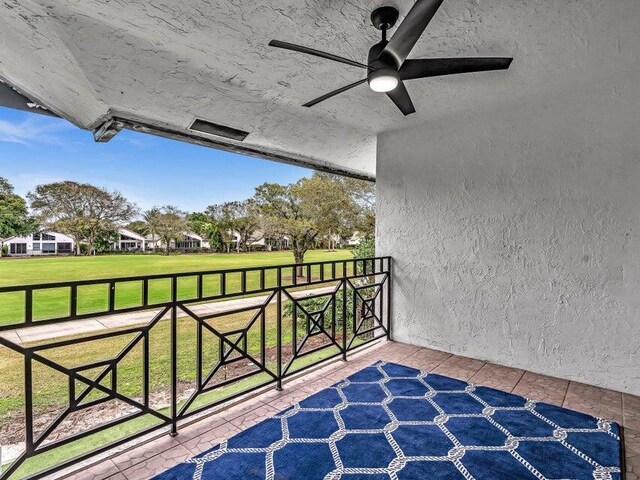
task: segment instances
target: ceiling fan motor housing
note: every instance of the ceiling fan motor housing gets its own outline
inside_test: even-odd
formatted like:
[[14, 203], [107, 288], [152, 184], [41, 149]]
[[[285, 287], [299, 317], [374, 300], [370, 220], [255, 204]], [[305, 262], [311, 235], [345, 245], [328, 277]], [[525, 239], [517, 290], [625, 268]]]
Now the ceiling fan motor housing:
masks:
[[376, 79], [381, 77], [394, 78], [399, 82], [398, 68], [392, 57], [384, 54], [384, 49], [388, 42], [384, 40], [372, 46], [369, 51], [367, 73], [367, 79], [368, 83], [372, 89], [376, 90], [372, 83]]
[[372, 23], [375, 28], [379, 30], [388, 30], [394, 26], [399, 17], [399, 11], [395, 7], [389, 6], [384, 6], [375, 9], [372, 13], [371, 18]]

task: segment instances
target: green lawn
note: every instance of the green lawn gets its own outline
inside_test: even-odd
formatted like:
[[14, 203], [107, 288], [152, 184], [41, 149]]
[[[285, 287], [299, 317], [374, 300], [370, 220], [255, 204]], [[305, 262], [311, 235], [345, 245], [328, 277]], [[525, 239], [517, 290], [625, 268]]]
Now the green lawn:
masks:
[[[233, 254], [173, 255], [169, 256], [157, 255], [121, 255], [86, 257], [50, 257], [19, 259], [11, 258], [0, 259], [0, 286], [31, 284], [38, 283], [146, 275], [176, 273], [209, 270], [227, 269], [290, 264], [294, 263], [292, 253], [289, 251]], [[306, 253], [305, 262], [340, 260], [353, 258], [350, 250], [340, 250], [333, 252], [321, 250], [313, 250]]]
[[[58, 257], [0, 260], [0, 286], [6, 286], [147, 275], [179, 273], [289, 264], [293, 263], [292, 252], [261, 252], [242, 254], [177, 255], [172, 256], [150, 255], [124, 255], [88, 257]], [[68, 315], [70, 292], [68, 288], [36, 290], [33, 295], [33, 317], [35, 321]], [[108, 283], [78, 287], [78, 314], [98, 313], [107, 309], [108, 299]], [[0, 293], [0, 326], [24, 322], [24, 293], [20, 292]], [[116, 309], [142, 305], [142, 282], [123, 282], [117, 284], [115, 296]], [[170, 279], [161, 279], [149, 281], [149, 296], [150, 304], [165, 302], [170, 299]], [[305, 262], [311, 262], [350, 259], [353, 255], [347, 250], [331, 252], [317, 250], [306, 253]], [[197, 277], [189, 276], [178, 279], [178, 295], [181, 300], [195, 297]], [[204, 277], [204, 295], [220, 294], [220, 275], [209, 275]], [[239, 273], [227, 274], [226, 283], [226, 293], [240, 292], [241, 277]], [[259, 272], [247, 274], [247, 289], [259, 289]], [[266, 271], [266, 285], [275, 285], [276, 269]], [[292, 270], [283, 271], [284, 278], [293, 276]], [[312, 275], [318, 276], [320, 267], [312, 268]], [[330, 275], [330, 267], [326, 265], [325, 274]]]

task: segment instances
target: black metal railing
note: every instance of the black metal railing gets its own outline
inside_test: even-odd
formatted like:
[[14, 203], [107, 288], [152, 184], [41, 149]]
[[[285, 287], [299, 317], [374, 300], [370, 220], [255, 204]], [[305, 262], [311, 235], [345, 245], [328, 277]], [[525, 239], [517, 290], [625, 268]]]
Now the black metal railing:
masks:
[[[389, 256], [372, 258], [274, 266], [4, 287], [0, 288], [0, 311], [4, 317], [0, 329], [0, 345], [21, 356], [23, 372], [24, 452], [4, 468], [0, 478], [40, 478], [162, 428], [176, 436], [182, 421], [244, 394], [271, 384], [281, 390], [284, 378], [338, 356], [346, 361], [348, 352], [389, 335], [392, 260]], [[86, 319], [101, 319], [106, 326], [116, 313], [121, 323], [115, 328], [24, 343], [2, 332], [43, 325], [60, 325], [63, 333], [68, 322]], [[35, 369], [53, 371], [65, 381], [64, 403], [57, 396], [58, 413], [44, 422], [37, 418], [37, 405], [48, 403], [38, 395], [52, 386], [35, 379]], [[77, 431], [58, 432], [59, 427], [70, 418], [114, 400], [127, 407], [124, 414]], [[92, 359], [60, 360], [65, 352], [86, 352], [97, 342], [122, 342], [115, 355], [104, 349], [103, 358]], [[114, 438], [94, 446], [95, 436], [108, 431]], [[87, 437], [93, 438], [89, 452], [77, 445]], [[64, 458], [64, 447], [75, 444], [73, 458]], [[37, 461], [57, 451], [58, 462]], [[155, 379], [163, 367], [169, 371], [165, 381]], [[137, 421], [139, 425], [135, 431], [117, 429]], [[3, 305], [3, 297], [16, 313], [11, 315]], [[130, 324], [122, 315], [136, 312]], [[128, 375], [125, 389], [120, 378]], [[140, 312], [149, 314], [143, 321]]]

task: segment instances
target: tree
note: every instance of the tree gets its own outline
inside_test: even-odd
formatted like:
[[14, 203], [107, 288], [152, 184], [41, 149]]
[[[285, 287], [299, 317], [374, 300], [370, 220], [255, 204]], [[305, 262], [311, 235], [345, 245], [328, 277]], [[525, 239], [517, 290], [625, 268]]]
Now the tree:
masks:
[[77, 253], [80, 253], [80, 242], [86, 238], [88, 245], [88, 254], [94, 253], [94, 246], [99, 232], [113, 230], [119, 224], [127, 221], [137, 213], [137, 208], [117, 191], [111, 191], [88, 184], [82, 184], [70, 181], [64, 181], [37, 186], [34, 192], [28, 194], [32, 209], [41, 222], [50, 228], [72, 236], [76, 244]]
[[193, 232], [208, 240], [210, 248], [217, 251], [221, 251], [225, 249], [225, 246], [223, 242], [223, 237], [220, 231], [220, 227], [212, 217], [205, 212], [194, 212], [187, 216], [188, 227], [189, 231]]
[[149, 227], [147, 223], [143, 220], [136, 220], [129, 223], [124, 227], [129, 230], [140, 235], [145, 236], [149, 234]]
[[12, 184], [5, 178], [4, 177], [0, 177], [0, 195], [4, 194], [9, 195], [14, 194], [14, 188]]
[[142, 221], [146, 224], [148, 233], [151, 235], [151, 241], [155, 244], [156, 239], [157, 239], [159, 223], [157, 220], [160, 213], [160, 208], [155, 206], [148, 210], [142, 213], [143, 220]]
[[255, 203], [252, 199], [248, 199], [241, 202], [232, 202], [229, 206], [232, 213], [232, 222], [234, 229], [239, 235], [240, 241], [237, 246], [237, 250], [247, 251], [251, 242], [261, 239], [252, 237], [259, 228], [259, 217]]
[[[317, 224], [316, 207], [313, 203], [315, 199], [309, 192], [305, 192], [304, 178], [296, 183], [284, 186], [278, 184], [266, 183], [256, 188], [256, 193], [254, 197], [256, 207], [262, 216], [264, 222], [269, 224], [270, 231], [278, 231], [283, 235], [289, 235], [296, 265], [304, 262], [304, 256], [308, 249], [312, 247], [315, 239], [320, 231]], [[296, 274], [302, 277], [302, 267], [298, 267]]]
[[375, 212], [376, 206], [375, 183], [369, 181], [350, 178], [343, 178], [344, 185], [352, 199], [358, 207], [358, 211], [354, 219], [353, 229], [357, 231], [365, 238], [374, 236], [375, 230]]
[[253, 199], [249, 199], [244, 201], [238, 201], [228, 202], [207, 207], [206, 212], [216, 223], [223, 242], [229, 253], [231, 244], [234, 239], [233, 232], [237, 232], [239, 236], [239, 240], [236, 245], [237, 252], [241, 250], [246, 251], [251, 240], [256, 240], [251, 237], [258, 228], [260, 224], [258, 213], [258, 209]]
[[356, 218], [359, 213], [359, 207], [346, 187], [343, 177], [325, 173], [315, 172], [311, 178], [305, 178], [300, 181], [303, 195], [308, 199], [307, 205], [311, 210], [307, 213], [310, 217], [315, 218], [316, 225], [321, 235], [325, 235], [330, 251], [336, 247], [336, 237], [340, 238], [352, 234]]
[[187, 215], [186, 219], [188, 224], [188, 229], [192, 232], [204, 237], [206, 237], [207, 232], [211, 229], [211, 219], [206, 213], [200, 212], [194, 212]]
[[[28, 234], [36, 229], [36, 222], [29, 215], [26, 202], [23, 198], [15, 194], [13, 187], [6, 178], [0, 177], [0, 240], [14, 236]], [[0, 258], [2, 255], [2, 246], [0, 243]]]
[[187, 223], [185, 213], [181, 211], [176, 207], [171, 205], [160, 207], [154, 207], [143, 215], [153, 236], [157, 235], [165, 245], [165, 253], [169, 256], [171, 241], [176, 241], [183, 237], [187, 227]]

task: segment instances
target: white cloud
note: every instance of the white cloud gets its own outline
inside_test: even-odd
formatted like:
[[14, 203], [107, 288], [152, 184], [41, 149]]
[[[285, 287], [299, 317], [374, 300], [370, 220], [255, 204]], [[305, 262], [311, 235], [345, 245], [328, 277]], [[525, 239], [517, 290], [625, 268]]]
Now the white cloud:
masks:
[[65, 145], [65, 141], [60, 134], [74, 127], [63, 120], [45, 117], [34, 116], [20, 122], [13, 122], [0, 119], [0, 142], [16, 143], [29, 146], [38, 144], [57, 145]]

